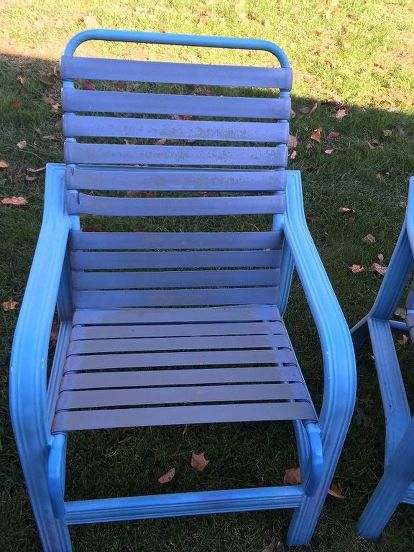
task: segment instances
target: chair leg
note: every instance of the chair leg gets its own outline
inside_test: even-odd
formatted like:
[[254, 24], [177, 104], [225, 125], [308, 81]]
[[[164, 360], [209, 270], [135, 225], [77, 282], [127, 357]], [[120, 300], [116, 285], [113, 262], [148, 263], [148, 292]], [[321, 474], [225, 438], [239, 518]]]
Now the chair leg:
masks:
[[379, 483], [363, 513], [357, 525], [357, 534], [365, 538], [372, 540], [378, 539], [393, 513], [399, 504], [403, 499], [409, 485], [414, 478], [414, 419], [412, 419], [392, 457]]
[[70, 552], [72, 548], [68, 527], [62, 520], [56, 518], [53, 510], [48, 485], [48, 460], [49, 448], [46, 446], [30, 447], [26, 447], [27, 443], [22, 443], [20, 438], [18, 444], [20, 457], [28, 492], [35, 518], [44, 552]]

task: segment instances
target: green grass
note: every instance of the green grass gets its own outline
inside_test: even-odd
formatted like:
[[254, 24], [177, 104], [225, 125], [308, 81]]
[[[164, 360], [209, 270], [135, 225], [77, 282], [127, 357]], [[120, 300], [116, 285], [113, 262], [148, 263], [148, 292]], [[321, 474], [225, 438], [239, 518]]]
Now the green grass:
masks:
[[[102, 27], [262, 37], [276, 41], [286, 49], [295, 71], [293, 134], [299, 138], [298, 155], [290, 167], [302, 169], [307, 215], [320, 218], [309, 225], [350, 325], [366, 314], [374, 299], [382, 278], [370, 271], [352, 275], [347, 266], [354, 263], [369, 266], [381, 252], [387, 265], [403, 218], [408, 176], [414, 173], [413, 145], [414, 129], [413, 109], [414, 75], [413, 37], [414, 9], [411, 1], [324, 2], [255, 0], [209, 1], [110, 2], [106, 0], [61, 2], [6, 1], [0, 9], [1, 88], [0, 105], [0, 159], [8, 160], [9, 168], [0, 172], [0, 196], [23, 195], [30, 202], [26, 208], [0, 208], [0, 301], [21, 300], [36, 241], [42, 210], [43, 176], [32, 182], [25, 179], [27, 167], [36, 168], [62, 159], [62, 141], [43, 140], [42, 136], [59, 136], [59, 113], [54, 114], [42, 99], [45, 94], [58, 98], [59, 82], [52, 74], [65, 43], [74, 32], [85, 28], [82, 18], [91, 14]], [[256, 424], [243, 426], [193, 426], [184, 437], [180, 428], [91, 433], [70, 439], [67, 497], [76, 498], [159, 492], [157, 477], [175, 465], [178, 475], [162, 492], [275, 484], [282, 482], [284, 470], [297, 464], [291, 428], [284, 424]], [[414, 508], [401, 506], [389, 524], [379, 545], [368, 544], [353, 535], [354, 526], [383, 469], [384, 422], [371, 352], [368, 348], [359, 355], [359, 387], [356, 413], [335, 478], [344, 487], [345, 501], [328, 497], [313, 542], [317, 551], [404, 551], [413, 546]], [[75, 551], [139, 550], [260, 552], [272, 539], [283, 540], [291, 513], [282, 511], [78, 527], [71, 529]], [[7, 410], [7, 365], [17, 311], [0, 312], [2, 325], [1, 426], [0, 530], [3, 550], [33, 551], [40, 547], [14, 446]], [[323, 381], [317, 337], [299, 285], [295, 280], [287, 316], [288, 327], [316, 403], [320, 403]], [[165, 55], [160, 48], [109, 45], [106, 51], [123, 56], [130, 54], [209, 62], [221, 62], [222, 53], [173, 47]], [[413, 393], [412, 345], [397, 346], [410, 397]], [[309, 139], [313, 129], [341, 132], [331, 156], [325, 155], [326, 141], [319, 145]], [[192, 450], [206, 452], [211, 465], [200, 475], [188, 466]], [[338, 122], [330, 98], [339, 96], [349, 108], [349, 114]], [[320, 105], [313, 115], [302, 115], [298, 109], [318, 101]], [[242, 54], [244, 63], [260, 63], [261, 56]], [[376, 244], [368, 246], [361, 239], [370, 232], [376, 236]], [[337, 211], [341, 205], [355, 210], [355, 214], [340, 216]], [[95, 45], [83, 51], [103, 53], [103, 47]], [[367, 142], [378, 139], [382, 145], [370, 150]], [[15, 143], [26, 139], [27, 148], [19, 151]], [[224, 60], [234, 62], [236, 53], [229, 52]], [[398, 129], [386, 138], [383, 129]], [[20, 75], [25, 79], [23, 88], [16, 80]], [[50, 87], [39, 79], [54, 82]]]

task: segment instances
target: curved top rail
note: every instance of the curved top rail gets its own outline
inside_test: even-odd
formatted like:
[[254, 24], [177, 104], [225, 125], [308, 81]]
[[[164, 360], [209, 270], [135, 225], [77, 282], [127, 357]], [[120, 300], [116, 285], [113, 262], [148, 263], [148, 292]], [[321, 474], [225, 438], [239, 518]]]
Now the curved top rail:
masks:
[[78, 47], [84, 42], [92, 40], [131, 42], [156, 44], [205, 47], [239, 49], [260, 50], [272, 53], [278, 60], [282, 68], [290, 68], [290, 63], [284, 51], [279, 46], [272, 42], [266, 40], [229, 37], [190, 35], [130, 31], [102, 29], [94, 29], [80, 32], [72, 37], [65, 48], [64, 55], [73, 55]]

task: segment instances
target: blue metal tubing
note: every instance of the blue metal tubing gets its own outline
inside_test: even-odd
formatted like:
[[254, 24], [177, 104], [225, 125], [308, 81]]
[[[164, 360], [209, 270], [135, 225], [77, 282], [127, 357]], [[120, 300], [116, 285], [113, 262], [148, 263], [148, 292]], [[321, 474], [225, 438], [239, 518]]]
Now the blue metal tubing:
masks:
[[64, 195], [64, 165], [48, 164], [46, 174], [46, 185], [43, 221], [14, 337], [11, 360], [9, 392], [12, 423], [18, 450], [35, 517], [44, 549], [50, 551], [69, 551], [71, 547], [69, 535], [66, 525], [55, 517], [50, 498], [48, 484], [48, 452], [53, 439], [50, 433], [48, 422], [48, 402], [46, 386], [49, 338], [53, 317], [61, 283], [61, 278], [70, 226], [70, 217], [66, 214]]
[[64, 519], [67, 524], [81, 524], [166, 517], [245, 511], [288, 508], [293, 508], [299, 505], [303, 496], [303, 489], [299, 486], [276, 487], [226, 490], [134, 497], [76, 501], [66, 503], [66, 513]]
[[289, 247], [319, 333], [321, 344], [324, 368], [324, 395], [320, 418], [320, 422], [324, 461], [323, 473], [314, 496], [306, 496], [299, 507], [295, 510], [286, 542], [290, 545], [297, 545], [309, 542], [316, 524], [335, 470], [352, 415], [355, 401], [356, 385], [356, 374], [354, 350], [348, 327], [307, 227], [303, 207], [300, 171], [287, 171], [288, 176], [287, 187], [287, 205], [284, 231]]
[[203, 47], [257, 50], [262, 50], [274, 54], [283, 68], [290, 68], [289, 60], [283, 50], [277, 45], [272, 42], [258, 39], [248, 39], [232, 37], [200, 36], [163, 33], [140, 32], [103, 29], [89, 30], [83, 31], [75, 35], [68, 43], [64, 52], [65, 55], [73, 55], [80, 44], [92, 40], [129, 42], [171, 45]]
[[394, 331], [404, 332], [408, 331], [407, 324], [404, 322], [394, 320], [390, 320], [389, 324], [390, 324], [391, 329], [396, 330]]

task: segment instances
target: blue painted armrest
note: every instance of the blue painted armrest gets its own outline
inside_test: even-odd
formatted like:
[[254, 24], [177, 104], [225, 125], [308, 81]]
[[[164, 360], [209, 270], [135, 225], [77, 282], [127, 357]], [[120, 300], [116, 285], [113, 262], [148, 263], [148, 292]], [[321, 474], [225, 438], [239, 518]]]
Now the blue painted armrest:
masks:
[[324, 367], [324, 395], [320, 418], [323, 443], [326, 433], [336, 433], [339, 428], [333, 431], [333, 426], [347, 427], [351, 418], [355, 402], [356, 382], [355, 356], [349, 329], [314, 243], [307, 227], [303, 206], [300, 171], [287, 171], [288, 176], [287, 185], [287, 205], [284, 228], [286, 239], [291, 251], [295, 265], [314, 319], [316, 324], [321, 344]]
[[70, 225], [70, 218], [66, 213], [64, 197], [64, 165], [48, 164], [46, 174], [45, 198], [43, 220], [35, 253], [14, 336], [11, 358], [10, 379], [10, 405], [13, 425], [20, 452], [25, 448], [25, 437], [31, 432], [40, 433], [39, 437], [48, 439], [46, 392], [48, 348], [51, 328], [59, 290]]
[[413, 255], [414, 257], [414, 176], [410, 178], [409, 183], [408, 201], [407, 205], [406, 218], [407, 231]]

